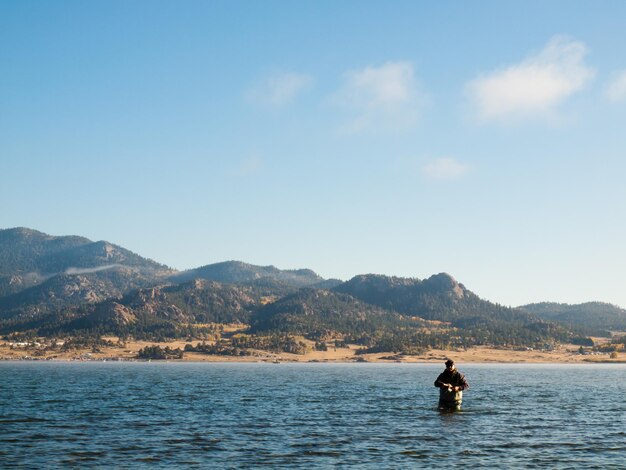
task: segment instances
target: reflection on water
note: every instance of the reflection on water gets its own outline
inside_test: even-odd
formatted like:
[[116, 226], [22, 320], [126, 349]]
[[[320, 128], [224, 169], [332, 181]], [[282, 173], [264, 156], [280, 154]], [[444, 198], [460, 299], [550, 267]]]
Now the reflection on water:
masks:
[[437, 410], [438, 390], [432, 385], [442, 366], [415, 364], [294, 364], [0, 363], [0, 468], [15, 466], [145, 467], [295, 467], [359, 466], [364, 468], [460, 465], [492, 467], [593, 468], [626, 468], [626, 365], [458, 365], [471, 384], [460, 413], [441, 413]]

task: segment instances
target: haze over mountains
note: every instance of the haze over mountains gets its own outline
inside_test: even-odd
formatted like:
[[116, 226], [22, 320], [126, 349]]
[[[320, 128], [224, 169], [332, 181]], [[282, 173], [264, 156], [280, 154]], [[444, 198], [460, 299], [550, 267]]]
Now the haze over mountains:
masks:
[[173, 274], [172, 270], [163, 265], [142, 257], [123, 248], [104, 241], [93, 242], [83, 237], [73, 236], [54, 237], [25, 227], [12, 229], [0, 230], [0, 297], [16, 293], [26, 288], [39, 285], [56, 276], [80, 274], [84, 275], [114, 271], [132, 275], [134, 279], [130, 284], [138, 287], [143, 283], [150, 283], [157, 279]]
[[380, 349], [419, 346], [468, 346], [476, 344], [519, 345], [561, 341], [588, 334], [606, 334], [610, 330], [626, 331], [626, 312], [618, 307], [597, 302], [575, 306], [556, 304], [535, 304], [516, 309], [501, 306], [482, 299], [447, 274], [441, 273], [422, 280], [368, 274], [356, 276], [347, 282], [322, 278], [310, 269], [281, 270], [272, 266], [262, 267], [235, 261], [222, 262], [179, 272], [105, 241], [94, 242], [79, 236], [54, 237], [28, 228], [0, 229], [0, 333], [40, 335], [85, 334], [113, 334], [147, 338], [199, 337], [209, 333], [216, 323], [249, 325], [248, 333], [252, 335], [285, 334], [300, 335], [315, 339], [341, 337]]
[[343, 281], [331, 279], [325, 280], [310, 269], [288, 270], [281, 270], [273, 266], [257, 266], [237, 261], [227, 261], [204, 266], [179, 273], [169, 277], [172, 282], [182, 282], [194, 279], [208, 279], [226, 283], [248, 283], [258, 281], [262, 279], [268, 279], [294, 287], [307, 287], [332, 288]]

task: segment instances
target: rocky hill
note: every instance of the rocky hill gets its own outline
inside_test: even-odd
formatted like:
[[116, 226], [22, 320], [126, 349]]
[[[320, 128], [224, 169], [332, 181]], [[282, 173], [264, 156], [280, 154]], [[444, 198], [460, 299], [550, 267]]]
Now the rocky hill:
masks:
[[89, 244], [91, 241], [83, 237], [75, 236], [53, 236], [34, 230], [20, 227], [0, 230], [0, 272], [5, 273], [24, 272], [40, 270], [39, 263], [40, 259], [51, 254]]
[[544, 320], [528, 312], [501, 306], [482, 299], [459, 283], [451, 276], [445, 273], [441, 273], [424, 280], [372, 275], [360, 275], [334, 288], [335, 291], [351, 295], [369, 304], [376, 305], [386, 309], [425, 319], [450, 323], [451, 327], [459, 329], [463, 336], [470, 337], [478, 344], [527, 344], [557, 339], [564, 340], [570, 335], [568, 329]]
[[180, 285], [162, 286], [135, 290], [118, 299], [104, 301], [74, 310], [70, 316], [66, 316], [60, 321], [54, 322], [51, 317], [40, 328], [38, 333], [47, 334], [73, 333], [128, 335], [141, 338], [171, 338], [200, 335], [211, 324], [249, 323], [252, 310], [259, 305], [260, 300], [252, 289], [202, 280], [194, 280]]
[[[423, 281], [417, 279], [394, 277], [370, 274], [356, 276], [350, 280], [335, 287], [334, 291], [349, 294], [365, 302], [391, 310], [438, 320], [449, 321], [455, 317], [457, 306], [464, 306], [473, 294], [465, 289], [463, 285], [457, 283], [449, 274], [441, 273]], [[445, 312], [440, 308], [442, 303], [447, 307]], [[436, 305], [432, 302], [436, 300]]]
[[[443, 272], [423, 280], [375, 275], [360, 275], [346, 282], [325, 279], [308, 269], [281, 270], [273, 266], [257, 266], [235, 261], [218, 263], [179, 273], [108, 242], [94, 242], [82, 237], [55, 237], [26, 228], [0, 230], [0, 334], [25, 333], [36, 335], [91, 335], [112, 334], [142, 338], [206, 337], [219, 323], [250, 325], [249, 335], [302, 335], [318, 340], [331, 337], [356, 342], [376, 350], [410, 351], [416, 347], [465, 347], [480, 344], [519, 346], [542, 344], [570, 339], [573, 335], [570, 327], [589, 320], [589, 315], [569, 313], [565, 317], [547, 309], [529, 305], [524, 309], [511, 309], [484, 300]], [[594, 319], [600, 324], [618, 328], [623, 317], [600, 315], [597, 307]]]
[[61, 274], [53, 276], [41, 283], [12, 294], [0, 298], [0, 331], [6, 328], [1, 326], [11, 319], [10, 324], [17, 328], [17, 322], [26, 321], [30, 324], [36, 320], [72, 307], [100, 302], [104, 300], [121, 297], [125, 293], [152, 282], [136, 271], [122, 266], [117, 266], [110, 269], [84, 274]]
[[281, 270], [273, 266], [259, 266], [236, 261], [227, 261], [208, 265], [176, 274], [170, 278], [174, 282], [182, 282], [194, 279], [202, 279], [211, 280], [223, 283], [246, 284], [261, 281], [273, 281], [280, 285], [297, 288], [304, 287], [329, 288], [338, 285], [342, 281], [334, 280], [326, 280], [309, 269], [287, 270]]
[[546, 320], [557, 322], [578, 330], [582, 333], [590, 335], [607, 336], [609, 331], [618, 331], [622, 332], [626, 331], [626, 310], [611, 304], [599, 302], [591, 302], [573, 305], [570, 304], [545, 302], [526, 305], [519, 307], [519, 309], [526, 311]]
[[374, 305], [367, 304], [349, 295], [331, 291], [306, 288], [259, 309], [252, 318], [252, 325], [251, 332], [256, 333], [282, 332], [317, 337], [330, 334], [353, 335], [372, 334], [378, 330], [411, 326], [416, 328], [425, 327], [428, 323], [419, 318], [406, 317], [395, 312], [383, 309]]
[[[103, 241], [93, 242], [83, 237], [73, 236], [53, 236], [25, 228], [0, 230], [0, 297], [17, 293], [31, 287], [43, 284], [55, 276], [80, 275], [89, 275], [107, 270], [132, 271], [137, 282], [130, 283], [129, 287], [134, 288], [156, 282], [173, 273], [173, 271], [165, 266], [131, 252], [121, 247]], [[118, 286], [111, 292], [111, 296], [117, 295], [115, 290], [125, 290], [124, 286]]]

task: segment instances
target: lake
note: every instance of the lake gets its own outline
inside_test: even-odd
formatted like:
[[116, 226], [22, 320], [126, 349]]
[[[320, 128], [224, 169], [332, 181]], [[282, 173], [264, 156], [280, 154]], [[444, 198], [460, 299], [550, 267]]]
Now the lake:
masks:
[[460, 465], [490, 468], [626, 468], [626, 364], [564, 365], [494, 364], [458, 364], [472, 387], [465, 393], [462, 413], [440, 413], [437, 409], [438, 391], [432, 384], [444, 365], [417, 364], [111, 363], [0, 362], [0, 467], [40, 468], [47, 467], [114, 468], [160, 467], [221, 468], [292, 467], [425, 468]]

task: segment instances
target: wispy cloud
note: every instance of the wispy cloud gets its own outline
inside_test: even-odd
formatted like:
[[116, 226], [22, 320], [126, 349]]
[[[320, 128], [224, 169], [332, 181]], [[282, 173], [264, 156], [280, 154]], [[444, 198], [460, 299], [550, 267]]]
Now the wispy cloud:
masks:
[[605, 92], [608, 99], [613, 102], [618, 102], [626, 100], [626, 69], [615, 76], [607, 88]]
[[467, 89], [477, 109], [478, 115], [485, 120], [520, 118], [542, 115], [549, 115], [561, 103], [575, 93], [583, 89], [588, 82], [595, 76], [595, 71], [583, 62], [588, 50], [583, 43], [559, 36], [551, 39], [541, 52], [529, 57], [520, 63], [480, 76], [468, 84]]
[[386, 130], [402, 130], [413, 126], [418, 118], [420, 107], [425, 100], [419, 89], [412, 63], [405, 61], [387, 62], [380, 67], [370, 66], [362, 69], [349, 71], [343, 75], [343, 84], [339, 91], [332, 97], [332, 101], [348, 115], [347, 122], [343, 125], [341, 130], [348, 133], [355, 133], [376, 128]]
[[442, 157], [431, 160], [422, 167], [422, 173], [430, 179], [437, 180], [455, 180], [459, 179], [465, 175], [469, 169], [468, 166], [458, 161], [457, 159], [449, 157]]
[[298, 96], [313, 86], [314, 80], [311, 75], [288, 72], [289, 73], [279, 73], [265, 78], [252, 88], [247, 94], [248, 99], [254, 102], [274, 107], [280, 107], [293, 103]]
[[122, 267], [122, 265], [118, 264], [112, 264], [91, 268], [76, 268], [72, 267], [65, 269], [64, 273], [68, 275], [78, 275], [94, 273], [115, 268]]

